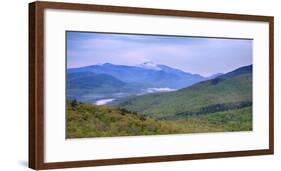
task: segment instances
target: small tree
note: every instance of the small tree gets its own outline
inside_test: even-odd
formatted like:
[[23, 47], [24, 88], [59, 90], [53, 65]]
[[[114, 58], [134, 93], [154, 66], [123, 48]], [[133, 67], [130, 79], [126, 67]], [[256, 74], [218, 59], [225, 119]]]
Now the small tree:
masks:
[[73, 109], [77, 109], [76, 108], [78, 104], [78, 101], [75, 99], [71, 101], [71, 106]]

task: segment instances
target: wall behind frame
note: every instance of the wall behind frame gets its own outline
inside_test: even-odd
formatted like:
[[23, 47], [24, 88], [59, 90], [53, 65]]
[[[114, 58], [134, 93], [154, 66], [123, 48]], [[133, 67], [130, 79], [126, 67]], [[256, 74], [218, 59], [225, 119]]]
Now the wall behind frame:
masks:
[[[28, 151], [27, 147], [28, 143], [28, 72], [28, 4], [31, 0], [11, 0], [2, 2], [0, 8], [0, 19], [1, 23], [0, 32], [0, 60], [0, 76], [1, 80], [0, 89], [0, 114], [1, 112], [0, 127], [1, 138], [0, 143], [0, 162], [1, 160], [0, 170], [27, 170]], [[177, 171], [194, 170], [214, 170], [218, 171], [255, 170], [277, 170], [281, 159], [281, 149], [279, 145], [281, 142], [281, 123], [277, 122], [281, 120], [281, 105], [276, 105], [281, 102], [281, 84], [281, 60], [279, 57], [281, 53], [280, 49], [275, 48], [275, 155], [271, 156], [243, 157], [218, 159], [157, 163], [99, 167], [91, 168], [85, 168], [67, 169], [70, 170], [82, 170], [111, 171], [116, 170], [129, 171], [133, 170], [138, 171], [149, 170], [162, 171], [179, 170]], [[234, 1], [220, 0], [198, 0], [194, 1], [180, 0], [164, 0], [158, 1], [140, 0], [136, 1], [132, 0], [79, 0], [80, 3], [92, 3], [108, 5], [135, 6], [141, 7], [162, 8], [214, 12], [237, 13], [259, 15], [271, 15], [275, 16], [275, 47], [281, 46], [281, 37], [280, 33], [281, 27], [281, 15], [278, 1], [272, 0], [263, 1], [259, 0], [254, 1], [250, 0], [238, 0]], [[74, 0], [64, 0], [64, 2], [78, 2]]]

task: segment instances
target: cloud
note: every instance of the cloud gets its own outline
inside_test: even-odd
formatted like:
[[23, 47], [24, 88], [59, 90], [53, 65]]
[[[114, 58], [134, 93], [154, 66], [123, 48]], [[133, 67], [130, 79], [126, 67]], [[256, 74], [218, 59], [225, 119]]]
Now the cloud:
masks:
[[110, 63], [128, 65], [136, 65], [148, 61], [152, 61], [159, 64], [168, 65], [188, 72], [197, 73], [204, 75], [208, 75], [219, 72], [226, 72], [241, 66], [247, 65], [252, 63], [252, 40], [232, 39], [205, 38], [189, 37], [167, 36], [153, 36], [137, 35], [115, 34], [92, 33], [68, 32], [67, 39], [67, 67], [79, 67], [89, 65], [104, 63]]

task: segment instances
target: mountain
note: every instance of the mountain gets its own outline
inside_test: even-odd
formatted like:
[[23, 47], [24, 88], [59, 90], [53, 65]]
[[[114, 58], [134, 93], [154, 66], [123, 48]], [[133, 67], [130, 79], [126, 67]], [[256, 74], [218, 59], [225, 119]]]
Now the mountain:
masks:
[[117, 87], [124, 86], [126, 83], [119, 80], [115, 78], [110, 75], [106, 74], [97, 74], [90, 72], [82, 72], [78, 73], [71, 73], [67, 75], [68, 86], [72, 86], [69, 88], [83, 86], [91, 88], [94, 87], [99, 87], [107, 85], [113, 85]]
[[245, 66], [210, 80], [200, 82], [189, 87], [181, 89], [177, 91], [164, 93], [155, 93], [139, 96], [132, 97], [115, 102], [115, 105], [128, 110], [155, 117], [160, 118], [190, 115], [197, 115], [228, 110], [233, 109], [238, 109], [251, 106], [252, 104], [252, 65], [248, 66]]
[[121, 81], [128, 83], [132, 83], [141, 85], [142, 87], [144, 86], [148, 88], [168, 88], [177, 89], [189, 86], [206, 79], [204, 77], [197, 74], [193, 74], [189, 73], [163, 65], [158, 65], [151, 62], [145, 62], [145, 63], [135, 66], [116, 65], [108, 63], [101, 65], [94, 65], [78, 68], [67, 69], [67, 73], [91, 72], [97, 74], [106, 74], [116, 78]]
[[97, 74], [90, 72], [84, 71], [86, 72], [81, 72], [67, 73], [67, 99], [76, 99], [80, 101], [87, 102], [92, 102], [101, 99], [113, 98], [132, 95], [136, 93], [136, 88], [131, 84], [126, 83], [120, 80], [119, 80], [112, 76], [107, 74]]

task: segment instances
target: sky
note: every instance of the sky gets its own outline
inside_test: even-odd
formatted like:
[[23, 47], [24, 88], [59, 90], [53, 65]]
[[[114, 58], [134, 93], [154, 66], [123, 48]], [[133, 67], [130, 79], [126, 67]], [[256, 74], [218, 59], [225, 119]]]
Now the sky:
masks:
[[162, 64], [185, 71], [190, 73], [199, 74], [203, 76], [209, 76], [216, 73], [225, 73], [240, 67], [252, 64], [252, 52], [253, 40], [245, 39], [235, 39], [217, 38], [177, 36], [167, 36], [147, 35], [106, 33], [84, 32], [67, 32], [66, 41], [67, 39], [67, 68], [74, 68], [99, 64], [110, 63], [120, 65], [125, 65], [136, 66], [148, 61], [158, 64]]

